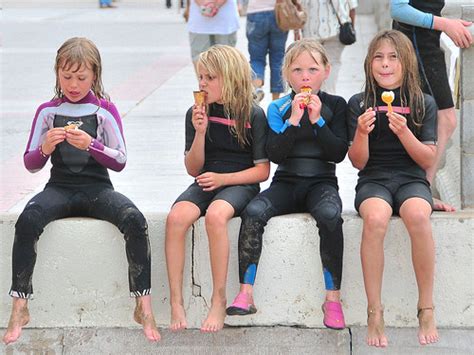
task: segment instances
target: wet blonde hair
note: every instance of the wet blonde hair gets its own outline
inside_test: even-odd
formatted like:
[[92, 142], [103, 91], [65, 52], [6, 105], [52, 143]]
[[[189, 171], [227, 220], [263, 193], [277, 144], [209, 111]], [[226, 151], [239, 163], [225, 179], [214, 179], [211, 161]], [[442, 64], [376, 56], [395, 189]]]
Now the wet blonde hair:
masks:
[[248, 139], [245, 128], [249, 122], [254, 101], [254, 89], [252, 83], [251, 69], [248, 61], [242, 53], [233, 47], [225, 45], [215, 45], [199, 55], [197, 65], [201, 65], [211, 75], [221, 78], [222, 84], [222, 100], [225, 114], [228, 118], [232, 117], [235, 121], [235, 126], [230, 126], [231, 131], [236, 135], [238, 141], [241, 146], [248, 144]]
[[72, 68], [77, 67], [76, 71], [84, 66], [92, 70], [95, 78], [91, 89], [97, 98], [109, 100], [109, 96], [105, 92], [103, 87], [101, 75], [102, 71], [101, 56], [95, 44], [90, 39], [79, 37], [74, 37], [69, 39], [61, 45], [57, 52], [54, 69], [56, 75], [55, 94], [54, 98], [62, 98], [64, 95], [61, 90], [59, 79], [59, 69], [69, 70]]
[[376, 89], [378, 85], [374, 77], [372, 69], [372, 63], [376, 53], [384, 41], [385, 41], [394, 48], [397, 56], [402, 68], [402, 81], [400, 89], [401, 101], [401, 105], [410, 108], [410, 115], [411, 119], [408, 123], [412, 128], [416, 129], [420, 127], [425, 114], [424, 96], [421, 87], [417, 58], [412, 44], [408, 37], [399, 31], [395, 30], [386, 30], [378, 33], [372, 40], [369, 45], [368, 52], [364, 62], [365, 76], [365, 98], [364, 100], [365, 108], [376, 106]]
[[[317, 64], [322, 65], [326, 67], [330, 64], [328, 56], [326, 51], [322, 45], [316, 40], [311, 38], [306, 38], [293, 42], [287, 49], [284, 58], [282, 66], [282, 75], [283, 79], [287, 82], [287, 85], [291, 87], [289, 80], [289, 71], [292, 64], [296, 59], [300, 55], [305, 52], [309, 53], [310, 55]], [[319, 63], [319, 60], [315, 54], [319, 53], [322, 63]]]

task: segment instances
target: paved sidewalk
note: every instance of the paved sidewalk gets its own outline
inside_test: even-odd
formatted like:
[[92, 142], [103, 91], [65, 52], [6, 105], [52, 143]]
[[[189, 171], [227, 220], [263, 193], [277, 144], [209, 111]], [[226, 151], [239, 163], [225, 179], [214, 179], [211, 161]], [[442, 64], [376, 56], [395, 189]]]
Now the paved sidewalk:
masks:
[[[20, 212], [30, 197], [42, 189], [49, 176], [49, 168], [45, 167], [39, 173], [29, 174], [23, 166], [22, 157], [33, 115], [37, 106], [51, 97], [54, 77], [52, 70], [55, 50], [66, 38], [79, 35], [93, 38], [102, 53], [104, 65], [104, 85], [122, 114], [128, 150], [128, 161], [125, 170], [120, 173], [111, 172], [113, 182], [117, 190], [128, 196], [145, 212], [168, 211], [173, 201], [192, 180], [186, 173], [183, 162], [184, 140], [184, 116], [187, 109], [193, 103], [192, 92], [197, 86], [190, 58], [186, 27], [177, 9], [165, 9], [164, 4], [147, 2], [142, 3], [122, 1], [117, 9], [101, 10], [84, 5], [48, 6], [38, 8], [22, 6], [3, 10], [3, 23], [4, 41], [1, 51], [3, 58], [3, 83], [0, 136], [3, 141], [0, 158], [0, 175], [2, 183], [0, 212]], [[361, 88], [363, 77], [362, 63], [366, 44], [374, 32], [371, 16], [361, 15], [358, 19], [358, 41], [345, 49], [337, 91], [347, 99]], [[353, 210], [354, 187], [357, 179], [355, 171], [347, 159], [336, 168], [345, 210]], [[245, 32], [245, 18], [242, 18], [237, 47], [247, 54]], [[265, 109], [271, 99], [266, 86], [267, 95], [261, 104]], [[32, 58], [37, 60], [35, 71], [29, 71]], [[270, 185], [268, 180], [261, 188]], [[31, 32], [36, 35], [22, 36]], [[26, 71], [30, 77], [23, 77]]]

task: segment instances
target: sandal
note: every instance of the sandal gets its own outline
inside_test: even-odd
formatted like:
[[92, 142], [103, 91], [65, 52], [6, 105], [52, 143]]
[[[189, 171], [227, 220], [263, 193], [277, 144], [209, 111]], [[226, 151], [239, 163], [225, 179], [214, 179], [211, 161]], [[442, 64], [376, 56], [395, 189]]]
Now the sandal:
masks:
[[257, 312], [256, 308], [252, 301], [250, 301], [248, 295], [243, 292], [239, 292], [239, 293], [234, 300], [231, 306], [226, 309], [226, 314], [230, 316], [235, 315], [248, 315], [253, 314]]
[[344, 329], [346, 327], [341, 303], [337, 302], [325, 301], [322, 306], [322, 310], [324, 315], [323, 324], [328, 328], [338, 330]]

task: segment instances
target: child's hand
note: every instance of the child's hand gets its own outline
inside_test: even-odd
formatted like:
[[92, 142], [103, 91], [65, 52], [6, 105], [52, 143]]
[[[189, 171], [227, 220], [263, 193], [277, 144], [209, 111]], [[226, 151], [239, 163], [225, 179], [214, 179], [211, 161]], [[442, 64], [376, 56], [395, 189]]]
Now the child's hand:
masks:
[[387, 113], [387, 115], [389, 122], [389, 127], [392, 131], [392, 132], [398, 136], [400, 136], [408, 130], [406, 118], [398, 113], [393, 112], [391, 113]]
[[307, 106], [308, 109], [309, 119], [312, 124], [315, 124], [321, 115], [321, 110], [322, 104], [320, 99], [317, 95], [313, 94], [310, 96], [310, 100]]
[[376, 119], [375, 114], [376, 114], [372, 107], [369, 107], [363, 114], [358, 117], [358, 123], [357, 130], [360, 134], [367, 135], [373, 130], [375, 126], [374, 123]]
[[80, 129], [72, 129], [67, 131], [66, 132], [66, 141], [73, 146], [81, 150], [87, 150], [91, 144], [92, 138], [89, 134], [84, 131]]
[[221, 174], [210, 172], [206, 172], [196, 177], [196, 182], [197, 182], [199, 186], [203, 188], [203, 191], [211, 191], [216, 189], [225, 185], [225, 180], [223, 174]]
[[289, 119], [290, 123], [295, 126], [298, 126], [301, 119], [304, 113], [304, 110], [306, 106], [305, 100], [308, 95], [304, 93], [300, 93], [296, 94], [292, 102], [292, 110], [291, 115]]
[[46, 135], [45, 140], [42, 145], [41, 149], [43, 153], [50, 156], [55, 149], [57, 144], [58, 144], [62, 142], [66, 139], [66, 133], [63, 127], [57, 127], [49, 130]]
[[198, 133], [201, 134], [205, 134], [207, 129], [208, 122], [208, 118], [205, 107], [204, 105], [198, 106], [195, 105], [193, 108], [192, 122], [197, 134]]

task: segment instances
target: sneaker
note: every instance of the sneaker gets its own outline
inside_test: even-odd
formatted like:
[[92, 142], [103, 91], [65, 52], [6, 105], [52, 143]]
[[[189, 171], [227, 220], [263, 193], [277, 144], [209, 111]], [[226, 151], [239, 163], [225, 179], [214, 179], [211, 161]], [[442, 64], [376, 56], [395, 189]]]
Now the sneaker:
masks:
[[340, 330], [345, 328], [345, 322], [342, 307], [340, 302], [335, 302], [325, 301], [322, 306], [322, 310], [324, 314], [324, 318], [323, 322], [326, 327], [332, 329]]
[[256, 91], [256, 99], [259, 104], [263, 99], [265, 95], [265, 93], [263, 89], [261, 88], [257, 88]]
[[249, 298], [247, 294], [243, 292], [239, 292], [239, 293], [234, 300], [231, 306], [226, 309], [226, 314], [231, 316], [234, 315], [246, 315], [253, 314], [257, 312], [257, 310], [254, 304], [253, 305], [253, 300], [249, 300]]

